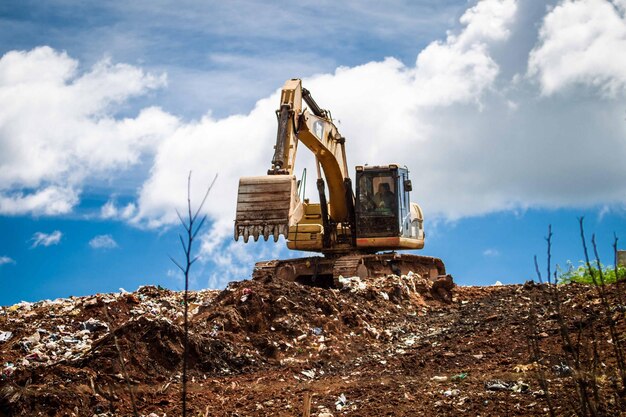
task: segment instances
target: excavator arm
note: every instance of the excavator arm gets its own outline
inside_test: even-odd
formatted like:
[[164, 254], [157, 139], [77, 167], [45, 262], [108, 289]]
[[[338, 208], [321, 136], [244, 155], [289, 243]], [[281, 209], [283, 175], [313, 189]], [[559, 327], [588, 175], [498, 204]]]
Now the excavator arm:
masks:
[[[282, 90], [280, 106], [277, 111], [278, 125], [275, 149], [268, 175], [259, 177], [244, 177], [240, 179], [235, 226], [235, 239], [242, 235], [246, 242], [251, 235], [256, 241], [261, 234], [266, 241], [271, 234], [276, 241], [280, 234], [287, 236], [289, 227], [294, 225], [302, 218], [303, 212], [302, 203], [298, 198], [294, 168], [298, 145], [300, 141], [315, 155], [318, 178], [317, 183], [323, 215], [327, 223], [352, 222], [354, 215], [354, 198], [348, 171], [345, 150], [345, 141], [333, 123], [328, 111], [321, 109], [313, 99], [308, 91], [302, 88], [300, 79], [291, 79], [286, 82]], [[324, 181], [321, 174], [322, 169], [329, 188], [329, 201], [325, 202]], [[302, 99], [311, 108], [302, 110]]]

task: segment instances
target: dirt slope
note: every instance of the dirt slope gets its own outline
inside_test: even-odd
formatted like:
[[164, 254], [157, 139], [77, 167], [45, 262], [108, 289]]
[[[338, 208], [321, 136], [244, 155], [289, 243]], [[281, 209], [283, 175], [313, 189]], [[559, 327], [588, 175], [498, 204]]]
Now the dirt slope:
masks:
[[[343, 290], [314, 288], [293, 283], [244, 281], [231, 283], [226, 290], [191, 292], [191, 310], [189, 409], [193, 416], [302, 415], [305, 396], [311, 395], [311, 416], [449, 415], [547, 415], [545, 396], [538, 382], [538, 366], [529, 349], [529, 334], [539, 335], [540, 357], [558, 415], [570, 414], [575, 400], [571, 371], [567, 366], [557, 322], [544, 286], [456, 287], [450, 305], [421, 294], [413, 277], [392, 277], [366, 283], [351, 280]], [[134, 293], [103, 294], [0, 308], [0, 416], [93, 416], [132, 415], [129, 387], [133, 393], [140, 416], [181, 416], [180, 392], [182, 345], [182, 293], [145, 286]], [[598, 385], [609, 393], [612, 365], [612, 342], [602, 319], [602, 307], [593, 288], [571, 285], [560, 288], [566, 325], [585, 334], [593, 332], [602, 381]], [[615, 298], [616, 288], [610, 287], [609, 296], [620, 335], [624, 334], [624, 307]], [[605, 400], [605, 412], [615, 412], [617, 398]], [[582, 349], [592, 345], [582, 338]], [[531, 317], [538, 318], [538, 325], [533, 327]]]

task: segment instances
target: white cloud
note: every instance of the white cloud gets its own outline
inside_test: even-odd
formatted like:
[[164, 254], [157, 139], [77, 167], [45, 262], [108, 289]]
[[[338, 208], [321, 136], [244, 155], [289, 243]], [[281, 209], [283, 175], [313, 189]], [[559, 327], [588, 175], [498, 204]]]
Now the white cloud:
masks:
[[626, 91], [626, 7], [624, 1], [590, 0], [564, 0], [545, 16], [539, 33], [539, 43], [531, 52], [528, 67], [528, 74], [538, 78], [544, 94], [549, 95], [576, 84], [581, 84], [591, 86], [610, 96]]
[[500, 252], [496, 249], [492, 248], [488, 248], [483, 251], [483, 256], [490, 257], [496, 257], [500, 255]]
[[10, 264], [14, 264], [17, 262], [11, 258], [7, 256], [0, 256], [0, 267], [1, 265]]
[[94, 249], [110, 249], [118, 247], [118, 245], [111, 235], [108, 234], [104, 235], [100, 235], [96, 236], [89, 241], [89, 245]]
[[101, 207], [101, 212], [100, 214], [101, 218], [106, 219], [116, 218], [118, 214], [118, 207], [117, 209], [115, 202], [112, 200], [110, 200]]
[[101, 208], [100, 217], [104, 219], [115, 219], [128, 220], [132, 218], [136, 211], [136, 206], [133, 202], [129, 203], [123, 207], [118, 207], [116, 202], [113, 198], [104, 204]]
[[0, 214], [11, 215], [26, 213], [52, 215], [64, 214], [70, 212], [72, 208], [79, 201], [79, 192], [71, 188], [65, 188], [54, 186], [47, 186], [30, 193], [26, 193], [19, 191], [13, 193], [9, 192], [4, 194], [0, 191]]
[[142, 109], [136, 117], [114, 118], [115, 114], [128, 99], [165, 85], [165, 76], [155, 76], [127, 64], [113, 64], [107, 59], [102, 60], [87, 72], [79, 74], [77, 61], [48, 47], [40, 47], [29, 51], [11, 51], [0, 57], [0, 177], [0, 214], [15, 214], [28, 213], [54, 215], [69, 212], [78, 202], [78, 196], [85, 181], [89, 179], [114, 177], [117, 170], [123, 170], [138, 163], [142, 155], [155, 149], [161, 140], [177, 123], [176, 118], [156, 108]]
[[35, 248], [41, 246], [47, 247], [53, 245], [59, 244], [62, 237], [62, 233], [58, 230], [48, 234], [41, 232], [36, 232], [31, 239], [32, 243], [31, 248]]

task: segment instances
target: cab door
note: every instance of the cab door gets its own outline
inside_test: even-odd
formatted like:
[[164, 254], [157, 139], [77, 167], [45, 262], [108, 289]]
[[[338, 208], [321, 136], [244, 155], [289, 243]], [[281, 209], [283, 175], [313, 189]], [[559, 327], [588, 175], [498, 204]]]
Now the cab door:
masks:
[[411, 237], [411, 218], [409, 190], [404, 186], [408, 183], [408, 170], [404, 169], [399, 169], [397, 178], [398, 216], [400, 235], [404, 237]]

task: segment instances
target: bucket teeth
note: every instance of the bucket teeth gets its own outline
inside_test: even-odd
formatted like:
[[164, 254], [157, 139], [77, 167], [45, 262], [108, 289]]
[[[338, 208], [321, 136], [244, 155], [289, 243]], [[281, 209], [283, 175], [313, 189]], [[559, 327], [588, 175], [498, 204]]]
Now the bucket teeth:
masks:
[[235, 228], [234, 239], [238, 240], [241, 235], [245, 243], [248, 243], [251, 236], [256, 243], [261, 235], [265, 241], [269, 240], [270, 236], [274, 238], [274, 242], [278, 241], [280, 235], [283, 234], [286, 238], [288, 231], [288, 226], [283, 224], [264, 224], [260, 225], [248, 224], [238, 224]]

